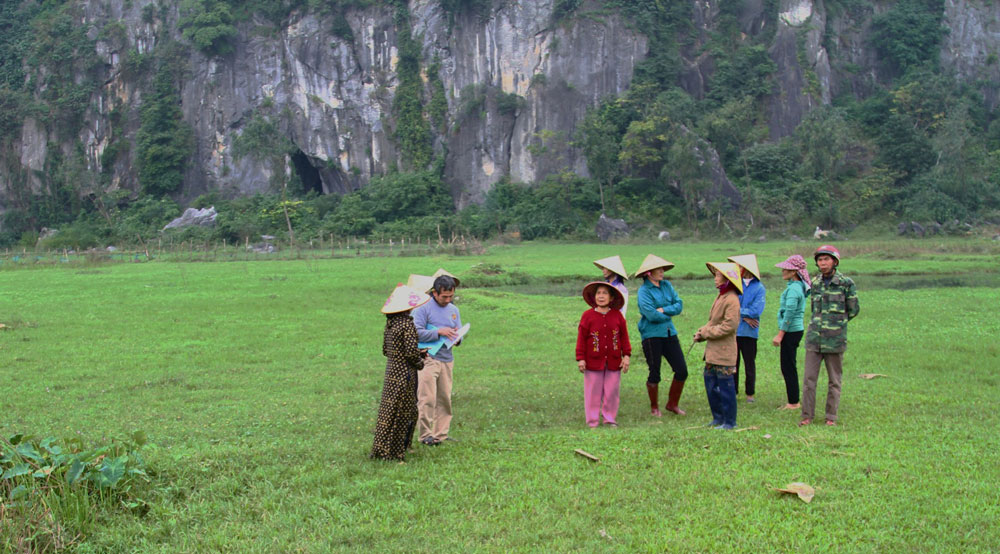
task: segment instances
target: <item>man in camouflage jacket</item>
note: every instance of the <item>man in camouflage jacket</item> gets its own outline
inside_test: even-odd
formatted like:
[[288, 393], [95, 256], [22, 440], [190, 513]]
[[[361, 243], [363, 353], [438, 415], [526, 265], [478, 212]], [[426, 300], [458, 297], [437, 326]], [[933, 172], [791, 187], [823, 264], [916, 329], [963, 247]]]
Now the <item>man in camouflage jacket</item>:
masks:
[[812, 313], [806, 336], [806, 354], [804, 371], [801, 426], [811, 423], [814, 416], [816, 389], [820, 368], [820, 362], [823, 361], [828, 373], [828, 393], [825, 411], [826, 425], [836, 425], [840, 397], [844, 354], [847, 344], [847, 323], [859, 314], [859, 303], [854, 282], [839, 271], [840, 253], [834, 246], [823, 245], [813, 255], [820, 273], [812, 279], [811, 301]]

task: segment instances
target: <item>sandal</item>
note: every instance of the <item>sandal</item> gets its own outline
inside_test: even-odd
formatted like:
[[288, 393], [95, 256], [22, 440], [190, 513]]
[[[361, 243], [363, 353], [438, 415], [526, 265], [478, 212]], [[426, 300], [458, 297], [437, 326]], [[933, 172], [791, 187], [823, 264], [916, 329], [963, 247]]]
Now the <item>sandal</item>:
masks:
[[812, 423], [812, 419], [810, 418], [803, 418], [798, 424], [800, 427], [808, 425]]
[[826, 420], [825, 424], [828, 426], [835, 426], [837, 425], [835, 421], [830, 420]]

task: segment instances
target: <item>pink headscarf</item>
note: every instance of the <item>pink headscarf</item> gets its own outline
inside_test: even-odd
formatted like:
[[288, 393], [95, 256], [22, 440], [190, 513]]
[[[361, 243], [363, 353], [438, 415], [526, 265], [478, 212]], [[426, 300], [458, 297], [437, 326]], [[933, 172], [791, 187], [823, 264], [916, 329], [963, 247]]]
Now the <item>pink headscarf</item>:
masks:
[[801, 255], [796, 254], [789, 257], [784, 261], [774, 265], [778, 268], [792, 270], [798, 274], [800, 280], [804, 285], [807, 291], [811, 288], [811, 283], [806, 262]]

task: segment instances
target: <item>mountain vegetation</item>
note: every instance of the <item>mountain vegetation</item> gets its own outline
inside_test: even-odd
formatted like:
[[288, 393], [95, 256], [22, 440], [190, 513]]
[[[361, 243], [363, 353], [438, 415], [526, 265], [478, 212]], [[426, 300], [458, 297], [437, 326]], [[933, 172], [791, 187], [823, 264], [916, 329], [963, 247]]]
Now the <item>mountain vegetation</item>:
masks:
[[[591, 104], [571, 135], [541, 128], [531, 153], [540, 159], [560, 148], [580, 152], [587, 171], [565, 164], [529, 183], [501, 176], [478, 201], [456, 208], [460, 184], [446, 178], [449, 152], [441, 137], [458, 132], [462, 122], [484, 117], [516, 118], [526, 106], [524, 97], [485, 86], [452, 99], [441, 80], [442, 60], [428, 58], [403, 0], [162, 0], [141, 6], [143, 23], [157, 30], [155, 45], [140, 45], [123, 23], [111, 21], [95, 30], [80, 24], [85, 3], [78, 0], [30, 0], [0, 4], [0, 202], [3, 210], [0, 245], [37, 245], [42, 228], [60, 228], [60, 243], [83, 248], [150, 237], [184, 207], [215, 205], [222, 224], [189, 232], [226, 240], [246, 240], [258, 234], [292, 235], [302, 240], [317, 236], [433, 236], [457, 234], [482, 237], [513, 232], [524, 238], [589, 236], [600, 213], [624, 218], [635, 229], [681, 228], [700, 233], [847, 228], [874, 222], [887, 229], [898, 221], [1000, 223], [1000, 127], [995, 100], [997, 84], [961, 78], [941, 61], [942, 42], [948, 35], [943, 0], [903, 0], [881, 3], [883, 10], [857, 0], [826, 1], [826, 19], [867, 23], [864, 45], [874, 54], [876, 71], [865, 72], [849, 59], [833, 28], [825, 28], [824, 47], [837, 76], [856, 78], [865, 86], [826, 87], [838, 93], [822, 102], [820, 77], [803, 62], [805, 89], [815, 104], [790, 133], [778, 137], [768, 116], [781, 70], [772, 49], [779, 22], [779, 2], [766, 0], [758, 31], [747, 35], [743, 2], [721, 2], [709, 25], [699, 25], [694, 3], [645, 0], [555, 0], [549, 15], [551, 28], [618, 16], [647, 39], [648, 49], [625, 91]], [[321, 18], [333, 38], [353, 40], [352, 14], [374, 9], [391, 10], [398, 47], [395, 90], [383, 121], [399, 154], [397, 164], [345, 194], [323, 194], [310, 184], [309, 166], [294, 162], [297, 146], [289, 140], [289, 106], [261, 103], [232, 141], [232, 153], [223, 158], [223, 175], [239, 160], [253, 160], [272, 175], [270, 188], [246, 194], [218, 187], [190, 195], [191, 161], [199, 147], [191, 122], [182, 117], [183, 91], [195, 54], [225, 64], [234, 57], [246, 28], [259, 35], [276, 32], [307, 12]], [[81, 137], [93, 131], [85, 116], [108, 81], [98, 47], [103, 43], [121, 54], [121, 71], [140, 93], [140, 106], [120, 102], [111, 109], [109, 139], [95, 166]], [[453, 29], [483, 21], [502, 6], [501, 0], [441, 0], [439, 8]], [[19, 146], [26, 128], [45, 128], [48, 142], [43, 167], [27, 170]], [[740, 193], [737, 204], [716, 193], [703, 150], [707, 143], [714, 151], [727, 178]], [[698, 58], [712, 61], [703, 86], [694, 91], [684, 80], [695, 45]], [[531, 87], [554, 87], [541, 72], [532, 78]], [[798, 57], [806, 58], [805, 31], [800, 31]], [[999, 64], [996, 51], [986, 59], [987, 70]], [[346, 177], [355, 179], [361, 170], [354, 165]], [[120, 0], [124, 10], [140, 0]]]

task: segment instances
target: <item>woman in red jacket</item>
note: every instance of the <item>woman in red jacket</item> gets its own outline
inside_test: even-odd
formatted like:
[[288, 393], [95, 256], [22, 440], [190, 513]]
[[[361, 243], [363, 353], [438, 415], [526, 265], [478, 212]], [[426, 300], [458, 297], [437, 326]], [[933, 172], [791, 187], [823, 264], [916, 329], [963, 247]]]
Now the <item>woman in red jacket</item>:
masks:
[[621, 374], [628, 371], [631, 349], [625, 320], [620, 311], [625, 299], [619, 290], [605, 282], [590, 282], [583, 290], [583, 298], [592, 308], [582, 314], [578, 330], [576, 357], [579, 371], [585, 375], [584, 399], [586, 420], [589, 427], [597, 427], [602, 414], [606, 425], [617, 426], [616, 418], [619, 405], [619, 393]]

